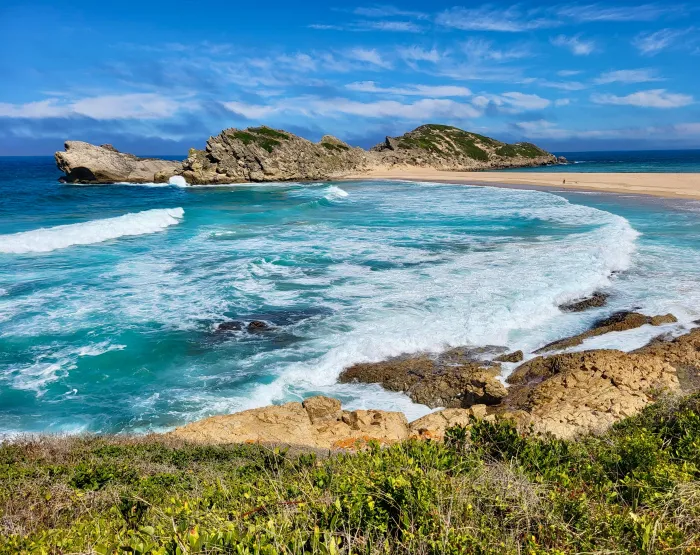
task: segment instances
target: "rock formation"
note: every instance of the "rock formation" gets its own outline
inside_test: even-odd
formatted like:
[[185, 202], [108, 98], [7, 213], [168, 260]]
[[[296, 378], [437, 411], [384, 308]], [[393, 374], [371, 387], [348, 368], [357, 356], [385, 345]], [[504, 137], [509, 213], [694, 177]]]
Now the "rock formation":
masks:
[[650, 317], [639, 313], [626, 311], [621, 311], [594, 323], [590, 329], [580, 334], [553, 342], [546, 345], [534, 352], [537, 354], [570, 348], [582, 344], [585, 339], [601, 335], [615, 331], [623, 331], [640, 327], [649, 324], [655, 326], [676, 322], [677, 320], [673, 315], [669, 314]]
[[213, 184], [299, 180], [322, 180], [342, 177], [349, 174], [360, 175], [365, 171], [397, 165], [427, 167], [443, 170], [478, 170], [498, 168], [533, 166], [560, 163], [555, 156], [529, 143], [508, 144], [449, 126], [431, 124], [422, 126], [400, 137], [387, 137], [385, 141], [369, 150], [353, 147], [327, 134], [317, 144], [288, 132], [264, 126], [244, 129], [227, 129], [208, 140], [204, 150], [191, 149], [188, 158], [181, 163], [162, 160], [143, 159], [116, 151], [111, 145], [96, 146], [76, 141], [67, 142], [64, 151], [55, 154], [58, 168], [66, 173], [65, 181], [82, 183], [145, 182], [166, 182], [174, 175], [182, 176], [188, 184]]
[[[660, 395], [680, 392], [687, 393], [700, 389], [700, 328], [679, 337], [659, 336], [644, 347], [629, 353], [616, 350], [596, 350], [540, 356], [520, 364], [509, 377], [507, 390], [497, 378], [500, 366], [484, 358], [497, 354], [501, 348], [453, 349], [439, 355], [429, 354], [398, 357], [382, 362], [355, 365], [344, 372], [341, 381], [362, 381], [381, 384], [388, 389], [404, 391], [417, 401], [434, 406], [450, 407], [429, 414], [409, 424], [401, 413], [373, 410], [344, 411], [337, 400], [324, 397], [313, 397], [302, 402], [261, 408], [225, 416], [215, 416], [177, 429], [170, 434], [186, 440], [216, 443], [254, 442], [293, 445], [325, 449], [349, 449], [361, 447], [371, 440], [386, 444], [412, 437], [423, 439], [442, 439], [447, 428], [457, 425], [468, 426], [475, 419], [510, 418], [523, 429], [568, 438], [584, 433], [601, 431], [622, 418], [636, 414]], [[647, 323], [654, 325], [676, 321], [672, 315], [651, 317], [626, 311], [597, 322], [595, 330], [619, 331]], [[499, 358], [516, 361], [523, 354], [516, 351]]]
[[282, 405], [259, 408], [223, 416], [216, 416], [192, 423], [170, 432], [171, 436], [190, 441], [208, 443], [255, 443], [311, 447], [319, 449], [351, 449], [365, 445], [370, 441], [388, 444], [407, 439], [411, 436], [441, 438], [448, 427], [468, 423], [471, 416], [485, 415], [485, 407], [476, 407], [472, 410], [445, 411], [442, 417], [439, 413], [425, 417], [409, 425], [403, 413], [377, 410], [362, 410], [348, 411], [342, 410], [340, 400], [318, 396], [306, 399], [303, 403], [293, 402]]
[[125, 182], [144, 183], [160, 181], [165, 182], [183, 168], [181, 162], [163, 160], [159, 159], [139, 158], [133, 155], [119, 152], [111, 145], [96, 146], [88, 143], [77, 141], [67, 141], [65, 145], [65, 151], [57, 152], [55, 157], [58, 168], [66, 174], [64, 180], [68, 182], [89, 184], [94, 183], [104, 183]]
[[341, 383], [355, 382], [370, 383], [377, 383], [386, 389], [406, 393], [413, 401], [430, 407], [467, 408], [477, 404], [495, 405], [507, 394], [505, 386], [498, 380], [501, 370], [500, 364], [478, 359], [485, 352], [477, 350], [454, 349], [440, 354], [424, 354], [402, 356], [375, 363], [364, 363], [356, 364], [344, 370], [339, 377]]

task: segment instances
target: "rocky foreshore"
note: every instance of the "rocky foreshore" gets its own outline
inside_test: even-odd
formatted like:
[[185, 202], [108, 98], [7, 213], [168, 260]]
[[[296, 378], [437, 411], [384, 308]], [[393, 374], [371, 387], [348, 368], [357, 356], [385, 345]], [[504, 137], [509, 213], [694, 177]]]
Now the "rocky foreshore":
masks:
[[292, 445], [317, 449], [350, 449], [360, 447], [371, 441], [388, 444], [410, 438], [441, 440], [447, 428], [457, 425], [468, 426], [472, 420], [506, 418], [515, 421], [522, 431], [530, 433], [547, 433], [564, 438], [603, 431], [617, 421], [637, 413], [661, 396], [693, 392], [700, 389], [700, 327], [677, 337], [661, 334], [644, 347], [630, 352], [602, 349], [574, 352], [555, 352], [580, 344], [584, 338], [650, 325], [659, 326], [677, 321], [672, 315], [648, 316], [633, 312], [622, 312], [597, 322], [585, 333], [550, 344], [539, 350], [545, 353], [525, 361], [512, 371], [504, 384], [501, 380], [502, 363], [517, 363], [523, 360], [523, 352], [504, 353], [504, 348], [454, 349], [438, 354], [424, 353], [399, 357], [381, 362], [357, 364], [343, 371], [340, 382], [377, 383], [390, 390], [404, 392], [415, 401], [439, 410], [409, 423], [402, 413], [379, 410], [342, 410], [340, 401], [325, 397], [313, 397], [306, 400], [208, 418], [176, 429], [169, 435], [185, 440], [210, 443], [255, 443]]
[[181, 162], [138, 157], [117, 151], [111, 144], [98, 146], [78, 141], [65, 142], [65, 150], [55, 153], [58, 168], [66, 174], [63, 180], [73, 183], [157, 182], [166, 183], [177, 175], [188, 184], [210, 185], [247, 182], [335, 179], [379, 169], [420, 167], [441, 170], [466, 171], [550, 165], [564, 161], [530, 143], [507, 144], [481, 135], [444, 125], [427, 124], [399, 137], [391, 137], [369, 150], [351, 146], [328, 134], [315, 143], [286, 131], [263, 126], [244, 129], [227, 129], [208, 140], [204, 150], [191, 149], [187, 158]]

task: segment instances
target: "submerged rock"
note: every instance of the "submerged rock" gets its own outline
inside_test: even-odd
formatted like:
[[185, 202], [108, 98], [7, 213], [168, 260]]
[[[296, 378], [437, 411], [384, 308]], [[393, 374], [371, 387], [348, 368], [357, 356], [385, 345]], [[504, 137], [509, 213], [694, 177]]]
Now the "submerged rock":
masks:
[[507, 354], [501, 355], [493, 359], [495, 362], [514, 363], [521, 362], [524, 358], [524, 354], [522, 350], [518, 350]]
[[63, 180], [67, 182], [88, 184], [99, 183], [132, 182], [136, 183], [165, 182], [183, 168], [181, 162], [136, 157], [136, 156], [119, 152], [111, 145], [96, 146], [88, 143], [77, 141], [67, 141], [65, 145], [65, 151], [55, 153], [55, 158], [58, 168], [66, 174]]
[[624, 311], [614, 313], [610, 316], [595, 322], [588, 331], [571, 337], [555, 341], [546, 345], [535, 351], [538, 354], [552, 351], [561, 350], [580, 345], [587, 338], [598, 336], [611, 332], [624, 331], [637, 328], [649, 324], [656, 326], [677, 322], [677, 319], [672, 314], [660, 315], [651, 317], [640, 313]]
[[506, 388], [498, 379], [501, 369], [500, 365], [487, 361], [480, 361], [474, 358], [482, 353], [481, 350], [454, 349], [438, 355], [430, 354], [406, 355], [375, 363], [364, 363], [356, 364], [344, 370], [339, 377], [341, 383], [357, 382], [368, 383], [378, 383], [388, 390], [406, 393], [413, 401], [430, 407], [467, 408], [476, 404], [495, 405], [506, 395]]
[[581, 312], [593, 308], [605, 306], [610, 295], [605, 293], [595, 292], [591, 296], [572, 302], [559, 305], [559, 307], [562, 311], [569, 312]]

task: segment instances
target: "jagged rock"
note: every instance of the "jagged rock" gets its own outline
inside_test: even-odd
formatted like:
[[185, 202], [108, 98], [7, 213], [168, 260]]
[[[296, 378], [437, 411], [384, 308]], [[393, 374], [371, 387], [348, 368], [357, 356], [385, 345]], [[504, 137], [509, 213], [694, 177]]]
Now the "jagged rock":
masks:
[[67, 141], [65, 145], [65, 151], [55, 153], [55, 157], [58, 168], [66, 174], [64, 180], [73, 183], [100, 183], [129, 182], [141, 183], [150, 182], [167, 182], [168, 178], [182, 169], [182, 164], [179, 162], [155, 159], [139, 158], [130, 154], [120, 153], [111, 145], [96, 146], [88, 143], [77, 141]]
[[249, 323], [246, 329], [251, 333], [257, 333], [269, 330], [272, 327], [268, 323], [258, 320], [254, 320]]
[[572, 302], [560, 305], [558, 306], [562, 311], [569, 312], [581, 312], [593, 308], [601, 307], [606, 305], [609, 294], [599, 292], [595, 292], [591, 296]]
[[219, 324], [216, 328], [216, 332], [239, 331], [243, 329], [244, 324], [239, 321], [226, 321], [228, 322], [223, 322]]
[[608, 317], [594, 323], [592, 327], [586, 332], [567, 338], [555, 341], [544, 346], [534, 352], [538, 354], [551, 351], [562, 350], [582, 344], [584, 340], [588, 338], [605, 334], [610, 332], [623, 331], [640, 327], [647, 324], [658, 326], [664, 324], [677, 322], [677, 319], [671, 314], [650, 317], [639, 313], [626, 311], [623, 311], [615, 313]]
[[603, 430], [618, 420], [635, 414], [654, 400], [654, 396], [663, 392], [676, 392], [681, 389], [676, 369], [661, 357], [647, 354], [630, 354], [614, 350], [595, 350], [576, 353], [568, 353], [535, 358], [518, 367], [507, 380], [511, 385], [508, 396], [498, 411], [505, 415], [515, 411], [522, 422], [522, 410], [528, 415], [527, 421], [537, 432], [548, 432], [560, 437], [568, 438], [583, 433]]
[[507, 354], [501, 355], [493, 359], [495, 362], [514, 363], [520, 362], [524, 359], [524, 355], [522, 350], [518, 350]]
[[255, 443], [297, 446], [319, 449], [355, 449], [365, 447], [370, 440], [389, 445], [413, 436], [425, 439], [442, 439], [447, 428], [456, 425], [470, 425], [470, 417], [481, 418], [486, 417], [486, 407], [480, 404], [469, 409], [448, 409], [430, 414], [409, 424], [402, 413], [378, 410], [344, 411], [337, 399], [318, 396], [306, 399], [303, 403], [295, 402], [244, 411], [228, 415], [211, 417], [178, 428], [167, 435], [188, 441], [215, 444], [238, 443]]
[[663, 336], [656, 338], [645, 346], [632, 352], [636, 354], [657, 357], [671, 365], [676, 369], [681, 386], [685, 392], [700, 390], [700, 328], [696, 328], [686, 334], [676, 338], [667, 338]]
[[120, 153], [110, 145], [97, 146], [79, 142], [66, 142], [66, 151], [55, 153], [59, 169], [66, 172], [68, 182], [105, 183], [121, 181], [148, 182], [167, 182], [176, 174], [190, 184], [211, 184], [297, 180], [321, 180], [337, 178], [350, 174], [360, 175], [365, 171], [397, 165], [427, 167], [443, 170], [470, 170], [544, 165], [557, 163], [554, 156], [529, 143], [508, 144], [449, 126], [431, 124], [422, 126], [400, 137], [387, 137], [384, 142], [368, 151], [351, 146], [335, 137], [326, 134], [317, 144], [288, 132], [264, 126], [244, 129], [227, 129], [208, 140], [204, 150], [191, 149], [188, 158], [181, 163], [162, 160], [141, 159], [131, 155]]
[[480, 350], [474, 351], [462, 349], [454, 349], [438, 355], [430, 354], [406, 355], [375, 363], [364, 363], [356, 364], [344, 370], [339, 377], [341, 383], [357, 382], [381, 384], [385, 389], [404, 392], [415, 402], [431, 407], [466, 408], [476, 404], [496, 405], [506, 394], [506, 388], [497, 378], [500, 374], [501, 369], [500, 365], [487, 361], [479, 361], [474, 358], [484, 352]]

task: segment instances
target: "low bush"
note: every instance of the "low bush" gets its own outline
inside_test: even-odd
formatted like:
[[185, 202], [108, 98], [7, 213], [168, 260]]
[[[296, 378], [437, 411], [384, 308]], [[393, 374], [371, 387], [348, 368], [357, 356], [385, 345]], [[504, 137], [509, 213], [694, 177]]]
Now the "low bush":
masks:
[[45, 437], [0, 445], [0, 553], [121, 553], [144, 554], [410, 553], [429, 554], [496, 553], [700, 553], [700, 394], [663, 401], [616, 425], [605, 434], [568, 441], [519, 433], [508, 421], [474, 421], [470, 427], [449, 429], [445, 442], [408, 441], [385, 448], [374, 445], [361, 453], [324, 456], [249, 445], [209, 446], [180, 443], [160, 437]]

